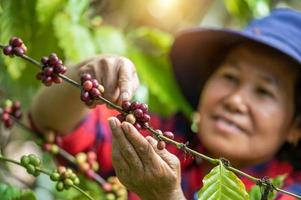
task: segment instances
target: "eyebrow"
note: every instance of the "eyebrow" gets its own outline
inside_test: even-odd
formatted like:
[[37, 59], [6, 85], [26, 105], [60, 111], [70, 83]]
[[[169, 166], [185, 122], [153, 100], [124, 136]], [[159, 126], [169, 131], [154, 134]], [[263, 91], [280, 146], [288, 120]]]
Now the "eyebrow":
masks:
[[279, 87], [280, 85], [279, 80], [274, 76], [264, 74], [260, 74], [261, 79], [262, 79], [269, 84], [274, 85], [272, 86]]
[[[272, 75], [260, 73], [259, 75], [260, 77], [263, 81], [276, 87], [279, 87], [280, 85], [279, 80], [274, 76], [270, 76]], [[227, 62], [231, 64], [231, 66], [232, 66], [237, 69], [240, 70], [241, 70], [241, 68], [238, 62], [234, 59], [229, 59]]]

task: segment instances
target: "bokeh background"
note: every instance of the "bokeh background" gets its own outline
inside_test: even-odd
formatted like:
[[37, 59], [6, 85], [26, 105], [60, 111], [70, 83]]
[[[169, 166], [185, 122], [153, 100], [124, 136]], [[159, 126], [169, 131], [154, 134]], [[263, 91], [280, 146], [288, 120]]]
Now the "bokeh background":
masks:
[[[137, 100], [147, 103], [152, 111], [166, 116], [182, 110], [188, 117], [192, 113], [192, 109], [182, 96], [174, 79], [168, 57], [168, 52], [176, 34], [182, 30], [197, 26], [218, 28], [223, 27], [241, 29], [252, 19], [265, 16], [274, 8], [281, 7], [290, 7], [301, 10], [301, 0], [295, 0], [0, 0], [0, 44], [7, 44], [11, 36], [18, 36], [22, 38], [28, 49], [28, 55], [38, 60], [42, 57], [54, 52], [62, 59], [66, 65], [70, 66], [97, 54], [115, 54], [125, 56], [131, 59], [136, 66], [142, 84], [135, 96]], [[34, 78], [38, 72], [38, 68], [18, 58], [5, 57], [0, 54], [0, 104], [8, 98], [14, 100], [20, 100], [26, 112], [33, 97], [42, 84]], [[42, 176], [35, 183], [26, 173], [7, 166], [0, 168], [0, 182], [5, 181], [25, 187], [30, 185], [43, 200], [62, 199], [65, 194], [55, 194], [49, 191], [49, 180]], [[17, 157], [28, 152], [40, 152], [34, 144], [30, 136], [22, 130], [16, 129], [8, 132], [1, 127], [0, 138], [0, 149], [11, 157]], [[44, 156], [44, 160], [49, 161], [50, 157]], [[76, 196], [76, 192], [68, 196]]]
[[[65, 62], [69, 66], [96, 54], [107, 53], [122, 55], [130, 58], [135, 63], [142, 82], [142, 87], [137, 93], [136, 98], [149, 104], [151, 109], [165, 115], [181, 110], [187, 114], [191, 113], [191, 109], [181, 96], [174, 81], [168, 59], [168, 52], [175, 35], [180, 31], [187, 28], [196, 26], [211, 27], [227, 27], [240, 29], [246, 25], [250, 19], [265, 16], [272, 9], [276, 7], [291, 7], [301, 10], [301, 0], [146, 0], [35, 0], [0, 0], [0, 44], [6, 44], [11, 36], [18, 36], [23, 39], [29, 50], [29, 56], [38, 59], [55, 51]], [[0, 59], [0, 88], [2, 97], [20, 99], [25, 107], [29, 105], [32, 97], [40, 84], [35, 78], [38, 69], [20, 59], [4, 58], [1, 54]]]

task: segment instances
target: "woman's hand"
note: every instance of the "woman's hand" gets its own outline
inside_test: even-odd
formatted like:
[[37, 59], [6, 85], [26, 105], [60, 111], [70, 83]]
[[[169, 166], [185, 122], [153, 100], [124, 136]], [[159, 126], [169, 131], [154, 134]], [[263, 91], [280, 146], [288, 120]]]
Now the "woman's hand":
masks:
[[129, 123], [126, 122], [120, 123], [118, 119], [112, 116], [109, 120], [113, 135], [112, 143], [112, 153], [113, 165], [117, 175], [121, 182], [130, 190], [138, 194], [143, 199], [150, 199], [154, 200], [159, 199], [169, 200], [185, 199], [180, 184], [181, 180], [180, 169], [180, 163], [177, 157], [169, 152], [165, 149], [161, 150], [157, 150], [157, 141], [153, 138], [149, 136], [145, 138]]
[[[54, 130], [61, 134], [69, 134], [74, 128], [90, 111], [86, 105], [80, 100], [80, 90], [66, 82], [64, 82], [58, 85], [56, 84], [50, 87], [43, 87], [34, 98], [31, 107], [32, 118], [37, 128], [41, 131]], [[81, 73], [89, 73], [103, 85], [105, 90], [103, 96], [109, 100], [120, 105], [123, 100], [130, 100], [134, 92], [139, 87], [139, 82], [134, 65], [131, 61], [123, 57], [107, 55], [100, 56], [97, 56], [86, 60], [74, 66], [68, 68], [66, 75], [70, 78], [79, 82]], [[64, 110], [64, 112], [58, 112], [58, 110]]]
[[133, 63], [128, 59], [124, 57], [109, 55], [102, 56], [98, 56], [91, 59], [83, 65], [79, 67], [79, 74], [90, 73], [93, 78], [97, 79], [100, 84], [103, 85], [105, 90], [103, 94], [104, 97], [114, 103], [121, 105], [121, 102], [125, 100], [130, 100], [133, 94], [138, 87], [139, 86], [139, 82], [135, 67]]

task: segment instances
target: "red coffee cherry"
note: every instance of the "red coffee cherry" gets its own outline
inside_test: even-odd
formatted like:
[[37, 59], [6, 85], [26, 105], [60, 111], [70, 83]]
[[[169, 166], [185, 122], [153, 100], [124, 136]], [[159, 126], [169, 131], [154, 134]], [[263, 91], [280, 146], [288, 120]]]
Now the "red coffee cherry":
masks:
[[42, 81], [42, 84], [43, 82], [45, 86], [51, 86], [53, 82], [57, 84], [62, 82], [62, 78], [58, 76], [60, 75], [58, 74], [63, 74], [66, 72], [66, 68], [63, 64], [62, 62], [55, 53], [51, 53], [48, 57], [45, 57], [45, 56], [41, 58], [42, 67], [42, 71], [38, 72], [38, 73], [36, 76], [37, 79]]
[[88, 80], [86, 80], [83, 84], [83, 89], [86, 91], [88, 91], [92, 89], [93, 88], [93, 84], [92, 81]]
[[131, 110], [131, 105], [130, 101], [123, 101], [122, 104], [122, 106], [121, 106], [123, 110], [127, 112]]
[[164, 133], [163, 131], [163, 135], [171, 139], [174, 139], [174, 134], [173, 133], [169, 131], [165, 131]]

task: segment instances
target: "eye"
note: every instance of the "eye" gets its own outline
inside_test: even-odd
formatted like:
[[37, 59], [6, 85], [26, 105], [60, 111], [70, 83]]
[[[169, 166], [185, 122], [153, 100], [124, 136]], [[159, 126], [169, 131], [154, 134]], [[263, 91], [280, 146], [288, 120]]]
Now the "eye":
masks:
[[260, 95], [260, 96], [271, 97], [269, 98], [274, 98], [274, 97], [273, 93], [269, 90], [265, 88], [261, 87], [257, 87], [256, 89], [256, 93]]
[[229, 73], [224, 73], [222, 76], [224, 79], [232, 82], [238, 82], [238, 78], [233, 74]]

